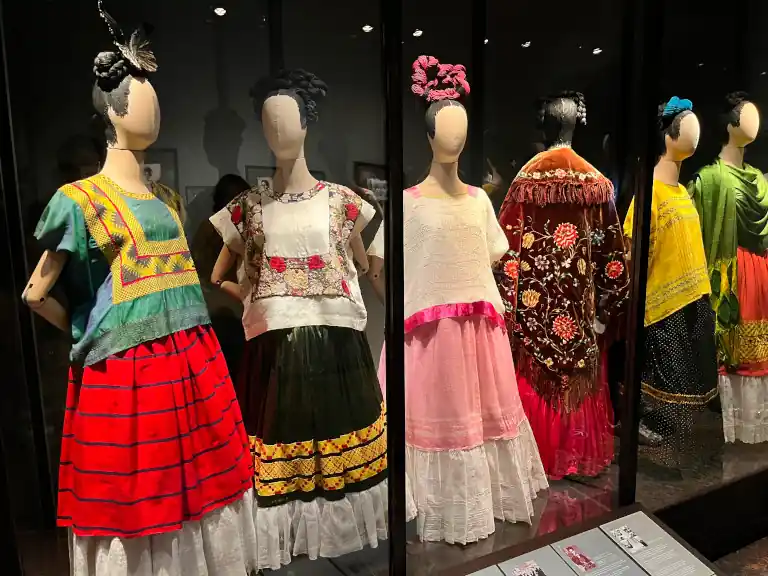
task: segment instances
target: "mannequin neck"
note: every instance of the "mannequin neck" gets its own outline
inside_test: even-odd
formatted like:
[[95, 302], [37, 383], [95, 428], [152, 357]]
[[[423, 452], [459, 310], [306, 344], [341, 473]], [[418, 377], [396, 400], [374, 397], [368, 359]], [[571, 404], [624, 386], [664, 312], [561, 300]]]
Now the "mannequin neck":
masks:
[[145, 158], [145, 150], [126, 150], [122, 149], [108, 148], [106, 152], [106, 158], [100, 174], [106, 176], [123, 188], [129, 191], [140, 192], [147, 190], [147, 185], [143, 176], [142, 164]]
[[723, 146], [719, 155], [720, 159], [727, 164], [734, 166], [738, 168], [742, 168], [744, 164], [745, 147], [741, 146], [738, 146], [731, 142]]
[[667, 157], [662, 157], [654, 168], [653, 178], [665, 184], [672, 186], [679, 186], [679, 180], [680, 170], [682, 162], [673, 160]]
[[275, 192], [279, 194], [288, 193], [294, 194], [304, 192], [314, 187], [318, 183], [317, 179], [313, 177], [308, 169], [307, 164], [302, 151], [301, 156], [295, 159], [278, 159], [274, 182]]
[[461, 181], [458, 174], [458, 161], [452, 162], [438, 162], [433, 160], [429, 173], [425, 179], [419, 186], [427, 195], [442, 196], [440, 195], [458, 196], [467, 194], [468, 189], [466, 184]]

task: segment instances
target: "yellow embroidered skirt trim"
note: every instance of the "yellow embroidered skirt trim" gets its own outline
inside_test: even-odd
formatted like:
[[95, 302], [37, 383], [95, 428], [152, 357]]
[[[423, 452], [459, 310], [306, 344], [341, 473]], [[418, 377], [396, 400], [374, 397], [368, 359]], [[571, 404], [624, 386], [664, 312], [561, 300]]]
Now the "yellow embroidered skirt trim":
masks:
[[681, 405], [700, 406], [704, 406], [714, 399], [718, 394], [718, 389], [714, 388], [705, 394], [701, 395], [679, 394], [666, 392], [656, 389], [646, 382], [642, 382], [641, 386], [642, 392], [655, 399], [668, 403]]
[[757, 320], [759, 321], [745, 322], [739, 324], [733, 332], [732, 347], [732, 354], [739, 364], [750, 364], [768, 362], [768, 320]]
[[382, 404], [381, 416], [371, 425], [361, 430], [354, 431], [336, 438], [324, 440], [311, 440], [287, 444], [268, 445], [257, 437], [249, 437], [255, 472], [255, 486], [258, 496], [265, 497], [285, 496], [295, 492], [310, 493], [317, 491], [335, 492], [372, 479], [386, 471], [387, 461], [386, 410]]

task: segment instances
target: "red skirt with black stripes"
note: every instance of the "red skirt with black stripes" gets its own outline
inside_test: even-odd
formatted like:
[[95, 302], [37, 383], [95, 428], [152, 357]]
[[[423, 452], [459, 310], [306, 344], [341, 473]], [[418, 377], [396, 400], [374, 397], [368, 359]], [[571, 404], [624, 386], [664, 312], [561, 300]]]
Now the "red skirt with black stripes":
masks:
[[96, 364], [70, 371], [59, 475], [58, 525], [71, 528], [78, 536], [116, 536], [126, 538], [146, 536], [180, 529], [183, 522], [198, 519], [207, 513], [239, 499], [252, 486], [253, 470], [247, 437], [227, 366], [215, 334], [209, 326], [199, 326], [148, 342], [110, 357]]

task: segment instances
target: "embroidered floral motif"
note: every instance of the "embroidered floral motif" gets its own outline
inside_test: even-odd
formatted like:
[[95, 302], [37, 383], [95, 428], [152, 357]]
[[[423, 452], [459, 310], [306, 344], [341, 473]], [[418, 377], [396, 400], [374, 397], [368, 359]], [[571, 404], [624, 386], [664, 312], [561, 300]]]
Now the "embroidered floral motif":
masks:
[[518, 276], [513, 282], [505, 273], [497, 275], [505, 310], [505, 315], [521, 369], [528, 370], [533, 382], [551, 381], [555, 396], [572, 388], [570, 397], [577, 405], [580, 397], [573, 390], [588, 390], [596, 380], [599, 354], [598, 335], [593, 328], [596, 318], [606, 325], [611, 317], [622, 314], [628, 298], [629, 281], [624, 260], [624, 246], [621, 225], [612, 203], [590, 205], [558, 204], [539, 205], [512, 201], [506, 202], [500, 217], [502, 228], [513, 227], [505, 233], [511, 248], [501, 263], [501, 272], [511, 260], [519, 261]]
[[577, 330], [577, 325], [568, 315], [560, 315], [555, 318], [552, 326], [553, 332], [563, 340], [568, 341], [572, 340]]
[[620, 277], [624, 270], [624, 264], [618, 260], [614, 260], [606, 264], [605, 271], [606, 275], [611, 279], [614, 280]]
[[531, 289], [523, 291], [521, 299], [524, 305], [529, 308], [533, 308], [537, 306], [540, 297], [540, 293]]
[[554, 233], [554, 241], [557, 246], [562, 249], [570, 248], [575, 242], [578, 237], [578, 231], [575, 225], [569, 222], [559, 224]]
[[522, 248], [528, 249], [532, 246], [534, 241], [535, 237], [531, 232], [524, 234], [522, 240]]
[[273, 257], [269, 259], [269, 264], [270, 268], [278, 273], [283, 274], [286, 270], [286, 264], [284, 259], [279, 257]]
[[240, 224], [242, 221], [242, 206], [236, 205], [233, 209], [231, 213], [231, 218], [232, 222], [236, 225]]
[[320, 182], [312, 190], [296, 195], [274, 195], [268, 191], [263, 195], [280, 202], [297, 202], [313, 197], [322, 190], [328, 188], [329, 218], [328, 224], [331, 250], [325, 254], [317, 254], [304, 258], [295, 258], [263, 253], [264, 233], [262, 221], [262, 202], [265, 198], [256, 188], [237, 197], [228, 207], [233, 223], [243, 237], [246, 257], [251, 264], [245, 268], [252, 287], [251, 300], [276, 296], [296, 296], [300, 297], [325, 296], [351, 297], [351, 291], [345, 279], [350, 273], [346, 250], [347, 245], [362, 207], [362, 200], [350, 190], [337, 185]]
[[577, 179], [581, 181], [594, 180], [599, 180], [603, 176], [598, 172], [579, 172], [572, 170], [565, 170], [559, 168], [555, 170], [550, 170], [543, 172], [535, 171], [531, 173], [520, 171], [516, 178], [519, 179], [532, 179], [536, 180], [545, 179], [551, 179], [556, 178], [561, 180], [568, 179]]
[[519, 261], [515, 260], [510, 260], [504, 264], [504, 270], [505, 273], [510, 279], [515, 280], [518, 278], [519, 270]]
[[270, 187], [266, 187], [260, 190], [261, 191], [274, 200], [283, 203], [292, 203], [310, 199], [315, 196], [318, 192], [326, 187], [326, 183], [318, 180], [317, 184], [310, 189], [299, 193], [278, 193]]

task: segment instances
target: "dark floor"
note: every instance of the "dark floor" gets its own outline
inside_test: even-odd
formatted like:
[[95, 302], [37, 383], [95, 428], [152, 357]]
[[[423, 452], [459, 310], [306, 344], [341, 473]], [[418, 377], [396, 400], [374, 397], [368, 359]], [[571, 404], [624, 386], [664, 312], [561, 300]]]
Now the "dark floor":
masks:
[[728, 576], [764, 576], [768, 575], [768, 537], [721, 559], [714, 564]]

